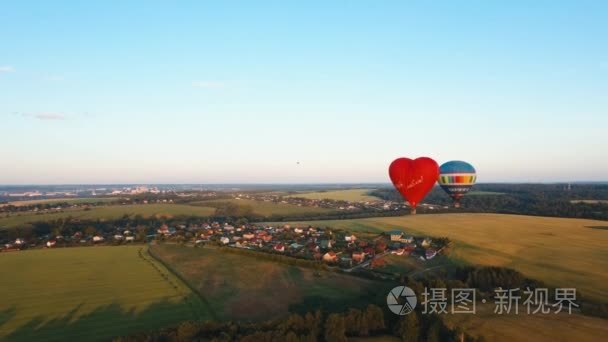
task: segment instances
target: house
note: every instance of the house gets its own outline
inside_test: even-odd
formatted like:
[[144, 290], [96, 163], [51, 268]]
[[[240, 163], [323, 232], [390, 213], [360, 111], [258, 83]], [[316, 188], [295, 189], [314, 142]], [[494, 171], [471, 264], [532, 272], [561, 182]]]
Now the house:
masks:
[[351, 234], [352, 235], [349, 235], [345, 236], [345, 241], [348, 242], [353, 242], [357, 240], [356, 236]]
[[295, 233], [298, 234], [302, 234], [304, 231], [302, 228], [296, 227], [294, 230]]
[[223, 228], [225, 231], [229, 232], [233, 232], [235, 230], [234, 226], [226, 224], [225, 224]]
[[164, 235], [170, 235], [171, 233], [169, 227], [165, 224], [163, 224], [157, 231], [157, 233]]
[[429, 260], [433, 258], [437, 255], [437, 251], [436, 251], [432, 249], [427, 249], [425, 253], [425, 256], [426, 260]]
[[126, 240], [124, 241], [131, 242], [135, 241], [135, 237], [133, 236], [128, 236], [124, 239]]
[[405, 254], [405, 249], [403, 248], [400, 248], [396, 249], [392, 251], [391, 250], [391, 254], [397, 255], [401, 256]]
[[118, 241], [122, 241], [124, 237], [123, 235], [119, 234], [115, 234], [114, 237], [115, 240]]
[[263, 241], [265, 242], [269, 242], [273, 239], [272, 235], [264, 235], [262, 238]]
[[337, 254], [331, 250], [323, 255], [323, 261], [330, 263], [336, 262], [337, 260]]
[[388, 234], [390, 237], [391, 241], [400, 241], [401, 237], [402, 239], [403, 232], [395, 230], [393, 231], [388, 232]]
[[254, 238], [256, 236], [252, 233], [244, 233], [242, 237], [247, 240], [250, 240]]
[[289, 247], [291, 248], [289, 249], [298, 250], [305, 246], [303, 245], [302, 245], [296, 242], [292, 243]]
[[404, 237], [400, 239], [400, 242], [407, 243], [413, 243], [414, 239], [414, 237], [410, 236], [408, 237]]
[[276, 245], [273, 248], [274, 251], [279, 252], [284, 252], [285, 250], [285, 245], [284, 245], [280, 243]]
[[17, 238], [15, 241], [15, 245], [21, 245], [25, 244], [25, 240], [20, 238]]
[[98, 235], [94, 235], [96, 236], [93, 236], [93, 242], [103, 242], [105, 240], [104, 237]]
[[424, 238], [421, 243], [421, 246], [424, 247], [429, 247], [431, 245], [432, 241], [430, 238]]
[[228, 244], [230, 241], [231, 240], [227, 237], [221, 237], [220, 240], [221, 243], [224, 244]]
[[357, 251], [352, 253], [352, 261], [355, 263], [360, 263], [364, 261], [366, 255], [364, 252], [360, 251]]
[[55, 246], [56, 244], [56, 240], [49, 240], [46, 244], [47, 247], [50, 248]]

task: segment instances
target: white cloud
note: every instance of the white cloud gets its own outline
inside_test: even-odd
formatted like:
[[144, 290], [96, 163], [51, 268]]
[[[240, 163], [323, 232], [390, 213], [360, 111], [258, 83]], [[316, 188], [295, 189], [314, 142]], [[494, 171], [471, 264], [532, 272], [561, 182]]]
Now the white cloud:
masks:
[[198, 80], [192, 82], [192, 86], [199, 88], [214, 89], [219, 89], [224, 88], [226, 87], [226, 83], [221, 81], [210, 81]]
[[56, 113], [42, 113], [38, 114], [35, 114], [31, 116], [34, 118], [40, 120], [64, 120], [65, 118], [66, 117], [62, 114]]
[[6, 65], [4, 66], [0, 66], [0, 73], [6, 73], [13, 72], [15, 71], [14, 67]]

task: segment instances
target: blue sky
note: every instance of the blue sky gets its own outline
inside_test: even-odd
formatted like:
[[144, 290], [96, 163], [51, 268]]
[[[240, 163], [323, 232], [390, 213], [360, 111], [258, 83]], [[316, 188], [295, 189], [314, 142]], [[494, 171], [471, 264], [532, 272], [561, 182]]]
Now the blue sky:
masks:
[[608, 1], [96, 1], [5, 1], [0, 12], [0, 184], [63, 183], [388, 182], [387, 165], [397, 157], [431, 156], [440, 163], [454, 159], [467, 160], [477, 167], [479, 182], [608, 180]]

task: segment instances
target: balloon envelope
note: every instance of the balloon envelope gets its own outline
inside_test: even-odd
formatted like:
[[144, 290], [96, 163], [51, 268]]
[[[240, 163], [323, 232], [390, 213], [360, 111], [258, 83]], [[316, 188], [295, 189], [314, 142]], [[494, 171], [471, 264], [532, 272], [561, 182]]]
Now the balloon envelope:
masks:
[[393, 161], [389, 167], [389, 175], [393, 184], [407, 202], [408, 201], [414, 212], [417, 205], [433, 187], [439, 174], [438, 164], [432, 159], [427, 157], [422, 157], [414, 160], [407, 158], [399, 158]]
[[476, 169], [470, 164], [463, 161], [450, 161], [440, 165], [439, 172], [438, 182], [442, 188], [454, 201], [457, 207], [460, 200], [469, 191], [476, 181]]

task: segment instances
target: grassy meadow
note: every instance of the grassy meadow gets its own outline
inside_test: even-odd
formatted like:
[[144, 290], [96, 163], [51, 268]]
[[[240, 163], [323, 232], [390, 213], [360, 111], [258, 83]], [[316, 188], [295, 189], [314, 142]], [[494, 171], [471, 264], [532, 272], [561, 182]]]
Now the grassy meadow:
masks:
[[148, 255], [144, 246], [122, 246], [118, 247], [95, 247], [34, 250], [0, 254], [0, 268], [3, 274], [0, 294], [0, 340], [21, 341], [43, 340], [62, 341], [108, 340], [114, 336], [156, 329], [190, 319], [201, 319], [210, 318], [201, 301], [189, 288]]
[[563, 312], [559, 314], [542, 314], [528, 315], [524, 306], [519, 307], [519, 314], [499, 315], [494, 313], [494, 303], [478, 304], [475, 315], [457, 314], [443, 316], [448, 326], [458, 326], [465, 330], [467, 334], [478, 337], [482, 336], [489, 341], [505, 342], [518, 341], [545, 341], [549, 342], [560, 341], [595, 342], [608, 334], [608, 325], [605, 319], [586, 316], [575, 314], [569, 315]]
[[110, 197], [88, 198], [77, 198], [71, 197], [69, 198], [63, 198], [41, 199], [32, 200], [12, 201], [4, 204], [0, 204], [0, 207], [8, 205], [19, 206], [23, 206], [41, 204], [53, 204], [66, 203], [73, 204], [92, 203], [107, 202], [118, 201], [122, 198], [116, 197]]
[[114, 205], [91, 207], [88, 211], [81, 208], [75, 209], [70, 208], [61, 211], [13, 213], [14, 214], [0, 216], [0, 228], [10, 228], [33, 222], [42, 221], [47, 221], [69, 216], [81, 219], [89, 219], [94, 220], [99, 219], [103, 220], [116, 219], [126, 215], [132, 216], [139, 215], [146, 217], [156, 216], [161, 217], [171, 217], [183, 215], [205, 217], [213, 215], [215, 211], [215, 208], [194, 206], [179, 204], [143, 204], [141, 205]]
[[232, 199], [228, 200], [220, 200], [216, 201], [212, 200], [207, 201], [193, 202], [192, 205], [201, 206], [201, 207], [212, 206], [218, 203], [224, 203], [229, 202], [241, 206], [246, 206], [251, 208], [254, 214], [267, 217], [274, 215], [295, 215], [317, 213], [331, 213], [332, 209], [313, 207], [299, 206], [286, 203], [279, 203], [242, 199]]
[[242, 320], [262, 320], [282, 317], [290, 311], [309, 311], [317, 307], [332, 308], [346, 308], [368, 303], [370, 299], [358, 300], [363, 297], [372, 297], [382, 301], [392, 286], [379, 282], [331, 272], [322, 272], [318, 276], [313, 269], [302, 268], [271, 261], [257, 259], [253, 256], [223, 252], [215, 248], [192, 248], [175, 245], [157, 245], [151, 247], [163, 260], [169, 264], [206, 298], [215, 314], [222, 319]]
[[336, 200], [365, 202], [368, 201], [377, 201], [381, 199], [367, 194], [374, 189], [347, 189], [345, 190], [317, 191], [315, 192], [305, 192], [296, 194], [292, 194], [286, 197], [294, 197], [312, 199], [321, 200], [325, 199]]
[[379, 232], [398, 229], [413, 234], [439, 237], [446, 236], [456, 243], [453, 254], [457, 258], [472, 264], [504, 266], [515, 269], [530, 277], [541, 280], [552, 286], [575, 287], [587, 297], [608, 302], [608, 289], [605, 285], [608, 281], [608, 248], [608, 230], [597, 227], [608, 227], [608, 223], [594, 220], [491, 214], [435, 214], [423, 215], [345, 220], [299, 222], [306, 225], [328, 226], [356, 231]]

